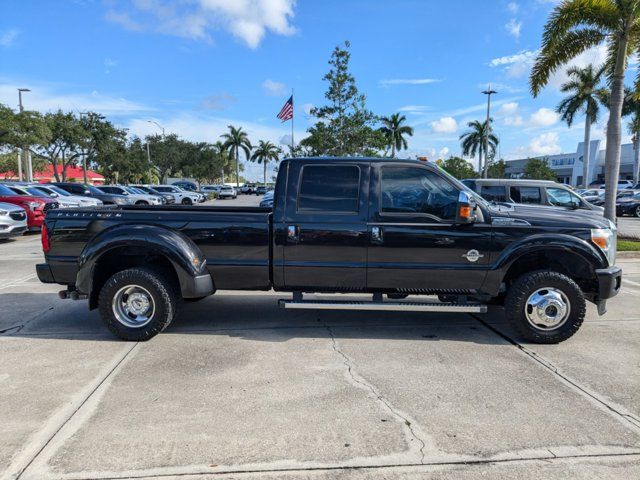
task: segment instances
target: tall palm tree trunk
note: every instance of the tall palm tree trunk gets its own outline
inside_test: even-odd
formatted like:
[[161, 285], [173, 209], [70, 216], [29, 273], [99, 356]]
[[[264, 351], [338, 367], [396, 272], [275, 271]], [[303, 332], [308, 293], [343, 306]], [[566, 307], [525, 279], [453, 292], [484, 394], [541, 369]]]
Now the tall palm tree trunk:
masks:
[[392, 149], [391, 158], [395, 158], [395, 153], [396, 151], [395, 146], [395, 142], [392, 142], [392, 146], [391, 144]]
[[584, 142], [583, 153], [583, 173], [582, 182], [584, 189], [588, 188], [590, 183], [589, 172], [590, 150], [590, 138], [591, 120], [588, 114], [585, 120]]
[[483, 173], [483, 150], [481, 146], [479, 149], [479, 173], [481, 177]]
[[636, 133], [633, 138], [634, 152], [634, 163], [633, 172], [634, 186], [640, 182], [640, 134]]
[[616, 204], [617, 188], [620, 166], [621, 138], [621, 117], [624, 95], [624, 76], [626, 64], [626, 55], [628, 42], [628, 38], [625, 34], [619, 41], [617, 50], [616, 61], [611, 90], [610, 104], [609, 107], [610, 113], [607, 128], [607, 144], [605, 154], [605, 209], [604, 216], [615, 223], [616, 217]]
[[263, 182], [265, 189], [266, 187], [266, 179], [267, 167], [267, 163], [266, 159], [263, 163]]
[[236, 147], [235, 151], [236, 167], [236, 185], [239, 189], [239, 148]]

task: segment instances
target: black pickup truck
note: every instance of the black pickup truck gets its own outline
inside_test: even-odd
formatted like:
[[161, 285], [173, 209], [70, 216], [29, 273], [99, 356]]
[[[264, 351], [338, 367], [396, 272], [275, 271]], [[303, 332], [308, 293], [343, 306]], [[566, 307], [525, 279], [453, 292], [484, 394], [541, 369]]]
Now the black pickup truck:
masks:
[[[46, 262], [36, 266], [40, 281], [65, 285], [61, 298], [88, 299], [90, 309], [98, 308], [108, 329], [126, 340], [145, 340], [164, 330], [174, 318], [180, 301], [195, 301], [221, 290], [272, 290], [292, 293], [292, 298], [279, 300], [283, 308], [394, 310], [485, 313], [489, 304], [504, 304], [506, 315], [522, 337], [532, 342], [553, 343], [572, 337], [584, 320], [586, 299], [597, 304], [599, 313], [604, 314], [606, 300], [616, 295], [621, 285], [621, 269], [615, 266], [616, 226], [605, 219], [535, 207], [490, 204], [436, 166], [418, 161], [363, 158], [301, 158], [282, 161], [278, 172], [273, 209], [236, 207], [172, 206], [150, 207], [124, 206], [112, 209], [57, 210], [49, 212], [41, 235]], [[371, 294], [370, 300], [355, 300], [345, 295], [319, 299], [303, 298], [309, 293]]]

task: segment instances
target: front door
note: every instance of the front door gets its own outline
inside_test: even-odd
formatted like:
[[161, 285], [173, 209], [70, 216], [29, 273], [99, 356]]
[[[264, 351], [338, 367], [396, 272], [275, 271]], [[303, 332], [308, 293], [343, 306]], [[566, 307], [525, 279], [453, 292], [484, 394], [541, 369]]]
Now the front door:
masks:
[[429, 291], [474, 291], [480, 288], [485, 277], [490, 254], [491, 226], [482, 222], [460, 225], [455, 223], [459, 188], [442, 175], [428, 167], [412, 164], [380, 165], [373, 164], [370, 192], [371, 199], [370, 216], [368, 225], [369, 235], [367, 285], [368, 289], [395, 290], [418, 293]]
[[366, 286], [367, 231], [369, 164], [364, 162], [352, 163], [345, 160], [344, 162], [290, 162], [284, 220], [277, 228], [277, 243], [283, 244], [283, 260], [284, 282], [286, 289], [309, 291], [335, 290], [350, 291], [364, 290]]

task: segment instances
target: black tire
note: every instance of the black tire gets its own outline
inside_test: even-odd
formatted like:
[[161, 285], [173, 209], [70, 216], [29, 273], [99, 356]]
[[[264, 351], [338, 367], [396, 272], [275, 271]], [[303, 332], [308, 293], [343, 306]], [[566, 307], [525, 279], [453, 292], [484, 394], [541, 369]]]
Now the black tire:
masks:
[[148, 205], [148, 202], [140, 200], [135, 203], [135, 205]]
[[639, 218], [640, 218], [640, 206], [637, 206], [635, 210], [634, 211], [634, 215]]
[[191, 205], [193, 204], [192, 200], [188, 197], [186, 197], [182, 199], [181, 203], [184, 205]]
[[[170, 279], [161, 273], [150, 269], [135, 267], [118, 272], [108, 279], [101, 289], [99, 296], [99, 309], [102, 320], [110, 331], [123, 340], [134, 341], [146, 341], [164, 330], [176, 316], [179, 303], [179, 297], [177, 288]], [[116, 298], [123, 289], [130, 286], [134, 286], [147, 292], [152, 300], [153, 310], [147, 323], [138, 327], [127, 325], [118, 319], [114, 302]]]
[[[566, 340], [576, 333], [583, 322], [586, 310], [586, 304], [584, 296], [579, 286], [570, 278], [560, 273], [552, 271], [540, 270], [525, 274], [515, 280], [507, 292], [505, 302], [505, 313], [507, 318], [520, 337], [531, 342], [545, 344], [554, 344]], [[529, 318], [535, 316], [535, 309], [526, 303], [534, 293], [541, 292], [543, 296], [549, 295], [550, 290], [552, 295], [560, 295], [563, 302], [568, 305], [568, 313], [559, 320], [559, 325], [546, 328], [540, 325], [536, 326]], [[558, 311], [555, 306], [549, 305], [551, 314]]]

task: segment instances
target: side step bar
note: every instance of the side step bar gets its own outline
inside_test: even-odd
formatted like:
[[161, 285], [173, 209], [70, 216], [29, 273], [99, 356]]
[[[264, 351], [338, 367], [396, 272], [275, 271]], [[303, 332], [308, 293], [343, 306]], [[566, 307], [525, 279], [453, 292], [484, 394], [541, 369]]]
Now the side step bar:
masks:
[[360, 301], [305, 300], [290, 300], [280, 299], [278, 303], [281, 308], [290, 309], [314, 309], [337, 310], [381, 311], [410, 311], [433, 312], [466, 313], [487, 313], [487, 305], [473, 303], [464, 304], [454, 303], [428, 302], [408, 302], [386, 301], [382, 302]]

